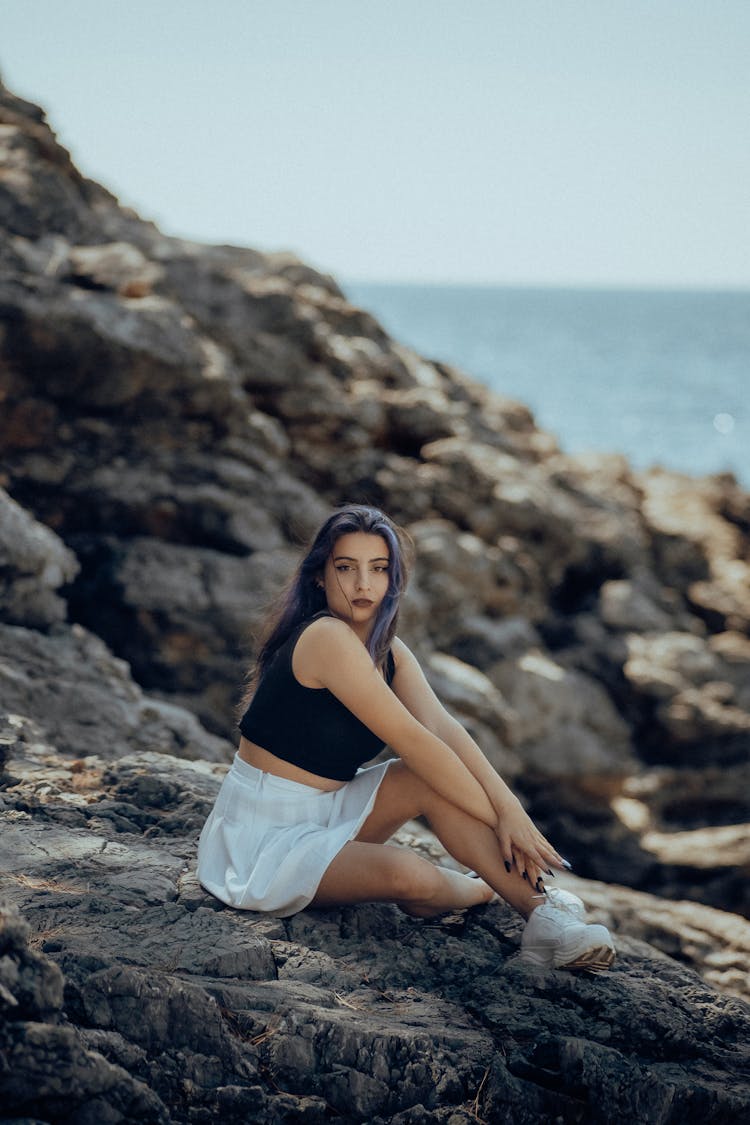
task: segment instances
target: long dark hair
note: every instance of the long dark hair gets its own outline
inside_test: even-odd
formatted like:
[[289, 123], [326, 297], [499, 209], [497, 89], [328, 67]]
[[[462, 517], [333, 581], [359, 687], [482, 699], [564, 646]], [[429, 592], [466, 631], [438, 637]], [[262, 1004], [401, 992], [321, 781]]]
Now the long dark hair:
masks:
[[396, 631], [400, 601], [407, 583], [412, 551], [411, 541], [406, 532], [378, 508], [353, 504], [338, 508], [320, 527], [286, 588], [282, 593], [264, 629], [256, 662], [250, 673], [243, 703], [247, 704], [258, 682], [274, 655], [299, 625], [325, 609], [327, 605], [325, 592], [318, 582], [340, 536], [356, 532], [382, 536], [389, 548], [388, 590], [379, 607], [367, 643], [367, 648], [376, 666], [382, 667]]

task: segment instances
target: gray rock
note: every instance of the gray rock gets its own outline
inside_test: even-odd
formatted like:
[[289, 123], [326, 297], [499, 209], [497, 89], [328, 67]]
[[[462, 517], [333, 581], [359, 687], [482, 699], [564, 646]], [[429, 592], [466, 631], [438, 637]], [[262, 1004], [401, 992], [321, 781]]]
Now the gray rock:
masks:
[[28, 947], [29, 929], [15, 910], [0, 906], [0, 1004], [4, 1009], [0, 1037], [4, 1064], [0, 1071], [0, 1089], [4, 1118], [57, 1120], [73, 1119], [83, 1122], [142, 1122], [163, 1125], [171, 1119], [166, 1107], [152, 1090], [97, 1052], [86, 1048], [77, 1029], [59, 1022], [63, 1003], [63, 977], [56, 964]]
[[515, 727], [516, 747], [524, 762], [535, 771], [553, 777], [624, 777], [636, 767], [628, 727], [616, 710], [604, 689], [594, 680], [577, 671], [562, 667], [543, 652], [531, 650], [517, 659], [500, 662], [491, 669], [490, 677], [519, 717]]
[[[626, 678], [641, 694], [655, 701], [655, 716], [666, 735], [666, 744], [659, 756], [660, 761], [681, 760], [689, 764], [704, 760], [707, 747], [712, 761], [734, 762], [746, 759], [750, 744], [750, 714], [746, 711], [747, 689], [740, 670], [747, 665], [738, 649], [729, 642], [709, 643], [706, 638], [684, 633], [670, 631], [648, 636], [632, 634], [627, 637], [628, 657], [622, 669]], [[729, 660], [723, 658], [723, 651], [727, 652]]]
[[90, 246], [78, 246], [71, 248], [69, 255], [70, 276], [78, 284], [85, 283], [94, 288], [111, 289], [125, 297], [142, 297], [150, 293], [155, 283], [162, 277], [163, 269], [158, 263], [150, 262], [139, 249], [126, 242], [114, 242], [109, 244]]
[[669, 614], [658, 606], [648, 595], [629, 580], [610, 580], [603, 584], [600, 591], [600, 615], [605, 624], [612, 628], [635, 632], [660, 632], [670, 628], [671, 622]]
[[0, 487], [0, 618], [12, 623], [41, 628], [64, 620], [66, 615], [66, 602], [57, 592], [61, 586], [73, 579], [79, 568], [75, 556], [50, 529], [36, 521]]
[[28, 629], [0, 624], [0, 645], [6, 658], [0, 662], [0, 697], [3, 711], [35, 720], [41, 739], [50, 741], [64, 753], [77, 758], [93, 754], [106, 758], [121, 756], [137, 748], [217, 761], [227, 761], [234, 750], [228, 743], [204, 730], [191, 712], [164, 701], [146, 697], [130, 675], [127, 664], [110, 652], [100, 639], [79, 626], [58, 625], [47, 636]]
[[[688, 1122], [697, 1096], [707, 1121], [740, 1120], [750, 1092], [742, 1076], [750, 1011], [643, 941], [644, 937], [693, 965], [718, 986], [735, 992], [750, 945], [747, 922], [724, 914], [567, 878], [598, 919], [617, 923], [619, 959], [610, 975], [594, 979], [532, 969], [516, 960], [519, 920], [498, 904], [424, 924], [380, 903], [325, 912], [307, 911], [287, 920], [226, 909], [199, 888], [193, 874], [197, 830], [214, 797], [225, 767], [141, 753], [109, 763], [93, 757], [73, 764], [48, 747], [18, 741], [10, 764], [14, 780], [1, 791], [0, 894], [29, 919], [25, 926], [7, 909], [0, 919], [0, 981], [11, 997], [11, 1021], [1, 1033], [11, 1044], [15, 1069], [3, 1088], [13, 1112], [49, 1114], [54, 1063], [68, 1114], [94, 1104], [101, 1120], [185, 1120], [186, 1090], [193, 1114], [254, 1113], [264, 1120], [320, 1120], [326, 1103], [352, 1122], [446, 1119], [473, 1101], [484, 1114], [503, 1103], [508, 1114], [534, 1107], [539, 1121], [555, 1121], [561, 1107], [596, 1102], [616, 1121], [639, 1106], [654, 1107], [666, 1086]], [[396, 838], [439, 861], [445, 855], [433, 838], [415, 823]], [[46, 1072], [40, 1071], [35, 1043], [45, 1043]], [[35, 1040], [28, 1039], [27, 1018], [35, 1019]], [[67, 821], [72, 810], [82, 815], [78, 827]]]

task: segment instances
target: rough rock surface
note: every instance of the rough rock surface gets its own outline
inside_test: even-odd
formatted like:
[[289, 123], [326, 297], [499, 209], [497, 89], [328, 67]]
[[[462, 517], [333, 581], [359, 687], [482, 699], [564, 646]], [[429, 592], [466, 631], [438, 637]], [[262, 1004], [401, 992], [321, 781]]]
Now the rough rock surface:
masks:
[[[0, 928], [0, 1112], [27, 1122], [306, 1121], [399, 1122], [732, 1122], [750, 1113], [746, 1050], [750, 834], [750, 498], [728, 475], [698, 481], [661, 470], [635, 474], [621, 456], [566, 457], [526, 409], [403, 347], [326, 278], [288, 255], [200, 245], [165, 237], [79, 173], [37, 109], [0, 87], [0, 860], [4, 906]], [[425, 925], [380, 905], [277, 921], [220, 909], [191, 877], [196, 837], [234, 744], [232, 713], [259, 621], [296, 560], [300, 542], [332, 506], [348, 499], [379, 503], [410, 529], [419, 565], [405, 605], [401, 628], [446, 704], [471, 730], [584, 880], [570, 883], [619, 935], [620, 958], [607, 979], [537, 973], [515, 961], [519, 922], [501, 905]], [[444, 862], [437, 844], [416, 824], [399, 838]]]
[[[193, 873], [196, 837], [226, 767], [145, 752], [108, 762], [92, 756], [70, 762], [36, 739], [32, 725], [16, 723], [1, 804], [4, 827], [0, 840], [1, 892], [6, 906], [0, 917], [0, 1002], [5, 1008], [2, 1037], [9, 1065], [0, 1071], [0, 1095], [6, 1113], [47, 1121], [232, 1121], [465, 1122], [740, 1122], [750, 1106], [750, 1011], [744, 966], [750, 947], [750, 925], [743, 919], [691, 903], [668, 903], [646, 894], [573, 880], [595, 917], [617, 926], [619, 957], [611, 973], [595, 978], [527, 967], [516, 959], [520, 920], [500, 903], [430, 922], [411, 920], [389, 905], [364, 906], [277, 919], [225, 909], [200, 889]], [[415, 823], [398, 840], [443, 860], [437, 842]]]

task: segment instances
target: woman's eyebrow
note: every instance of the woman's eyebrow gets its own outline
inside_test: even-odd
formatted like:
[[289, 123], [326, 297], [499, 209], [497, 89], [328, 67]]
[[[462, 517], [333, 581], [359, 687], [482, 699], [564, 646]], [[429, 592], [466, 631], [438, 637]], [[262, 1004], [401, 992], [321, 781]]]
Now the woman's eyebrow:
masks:
[[[348, 561], [357, 562], [359, 560], [351, 556], [336, 556], [333, 561]], [[370, 562], [388, 562], [389, 558], [386, 556], [379, 556], [368, 560]]]

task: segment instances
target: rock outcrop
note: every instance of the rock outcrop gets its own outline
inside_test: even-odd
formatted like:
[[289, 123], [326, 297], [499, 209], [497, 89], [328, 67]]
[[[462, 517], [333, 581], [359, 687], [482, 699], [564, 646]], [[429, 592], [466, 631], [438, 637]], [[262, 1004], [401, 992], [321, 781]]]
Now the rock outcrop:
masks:
[[[596, 978], [536, 969], [517, 960], [520, 919], [500, 903], [430, 922], [417, 921], [382, 903], [277, 919], [225, 909], [200, 889], [193, 873], [196, 837], [226, 767], [142, 751], [110, 762], [94, 756], [68, 761], [40, 741], [32, 725], [14, 723], [5, 736], [12, 753], [0, 799], [3, 912], [0, 916], [0, 1003], [6, 1007], [0, 1033], [9, 1066], [0, 1070], [0, 1099], [6, 1113], [46, 1121], [165, 1122], [169, 1121], [360, 1122], [368, 1125], [491, 1122], [741, 1122], [750, 1106], [750, 1008], [746, 1003], [750, 924], [735, 915], [604, 885], [570, 881], [598, 918], [616, 927], [619, 957], [611, 973]], [[405, 827], [397, 840], [445, 861], [435, 840], [416, 824]]]
[[[566, 457], [525, 408], [400, 345], [327, 278], [291, 257], [169, 239], [80, 175], [38, 109], [0, 88], [0, 865], [0, 1111], [17, 1119], [54, 1122], [281, 1121], [424, 1122], [741, 1122], [750, 1111], [746, 1048], [750, 834], [750, 497], [728, 475], [699, 481], [661, 470], [635, 474], [621, 456]], [[191, 875], [197, 834], [233, 749], [233, 710], [259, 622], [297, 559], [300, 542], [335, 504], [351, 500], [379, 503], [411, 531], [419, 564], [404, 609], [402, 630], [446, 704], [469, 728], [583, 878], [571, 884], [620, 935], [617, 967], [602, 980], [534, 972], [514, 959], [519, 923], [499, 904], [427, 925], [380, 905], [276, 920], [226, 911], [202, 892]], [[445, 862], [436, 842], [415, 824], [399, 838]]]

